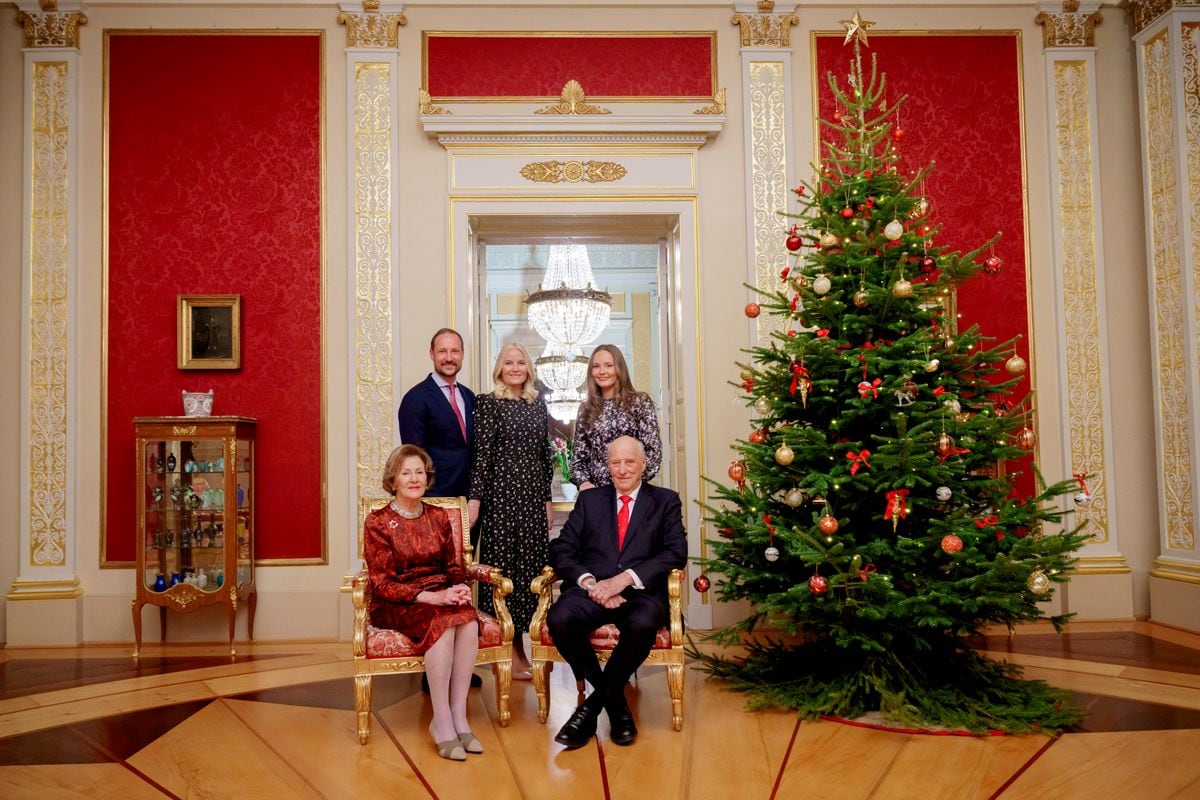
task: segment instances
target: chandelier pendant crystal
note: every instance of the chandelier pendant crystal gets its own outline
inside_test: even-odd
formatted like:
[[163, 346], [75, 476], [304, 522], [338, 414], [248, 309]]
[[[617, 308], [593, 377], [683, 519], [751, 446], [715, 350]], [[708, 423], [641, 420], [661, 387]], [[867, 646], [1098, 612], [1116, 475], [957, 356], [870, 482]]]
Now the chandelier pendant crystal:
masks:
[[567, 351], [576, 351], [595, 340], [608, 325], [611, 311], [611, 295], [595, 287], [593, 274], [585, 246], [577, 244], [551, 246], [546, 273], [538, 291], [530, 294], [526, 299], [529, 323], [548, 343], [556, 343]]

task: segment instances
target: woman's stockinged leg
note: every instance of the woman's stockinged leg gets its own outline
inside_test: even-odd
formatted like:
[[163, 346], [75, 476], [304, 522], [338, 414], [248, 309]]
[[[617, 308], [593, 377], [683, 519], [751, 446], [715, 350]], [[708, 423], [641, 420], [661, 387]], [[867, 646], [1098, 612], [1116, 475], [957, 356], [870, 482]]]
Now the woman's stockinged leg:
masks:
[[425, 667], [433, 713], [433, 731], [436, 741], [447, 741], [455, 738], [456, 734], [453, 716], [451, 712], [450, 689], [452, 682], [455, 651], [455, 628], [451, 628], [441, 635], [431, 648], [425, 654]]
[[458, 732], [469, 732], [470, 728], [467, 719], [467, 699], [470, 687], [470, 678], [474, 669], [478, 646], [478, 623], [473, 621], [458, 626], [446, 632], [443, 637], [453, 636], [453, 662], [449, 696], [449, 706], [454, 728]]

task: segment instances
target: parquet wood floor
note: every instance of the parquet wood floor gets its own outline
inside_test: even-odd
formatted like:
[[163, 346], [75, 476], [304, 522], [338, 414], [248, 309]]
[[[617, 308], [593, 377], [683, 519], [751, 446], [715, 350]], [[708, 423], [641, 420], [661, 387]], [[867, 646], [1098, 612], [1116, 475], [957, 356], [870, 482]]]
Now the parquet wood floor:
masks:
[[1025, 800], [1035, 798], [1200, 798], [1200, 636], [1136, 622], [1128, 625], [1074, 626], [1066, 636], [1040, 632], [985, 637], [977, 645], [992, 656], [1021, 663], [1028, 675], [1070, 689], [1089, 713], [1078, 728], [1058, 736], [968, 737], [900, 733], [825, 721], [802, 721], [786, 711], [745, 711], [743, 698], [692, 669], [687, 675], [684, 730], [672, 731], [665, 671], [643, 668], [629, 695], [641, 733], [632, 747], [614, 747], [602, 716], [598, 738], [581, 750], [565, 752], [552, 737], [577, 702], [573, 677], [561, 664], [552, 674], [551, 719], [540, 726], [531, 683], [514, 682], [511, 726], [502, 729], [493, 722], [495, 703], [490, 673], [470, 697], [472, 723], [487, 752], [459, 764], [438, 758], [428, 735], [429, 708], [415, 675], [375, 678], [372, 738], [365, 747], [356, 741], [348, 643], [240, 645], [236, 661], [221, 655], [222, 645], [151, 647], [136, 661], [124, 647], [0, 651], [0, 798], [435, 798], [583, 800], [746, 798], [928, 798]]

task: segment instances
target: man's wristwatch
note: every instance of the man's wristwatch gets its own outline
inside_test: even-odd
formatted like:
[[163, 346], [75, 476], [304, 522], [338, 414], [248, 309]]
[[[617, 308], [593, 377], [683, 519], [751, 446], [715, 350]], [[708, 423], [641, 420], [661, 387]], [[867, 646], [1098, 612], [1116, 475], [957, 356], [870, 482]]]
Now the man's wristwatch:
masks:
[[593, 578], [588, 581], [584, 583], [583, 587], [587, 592], [596, 585], [597, 581]]

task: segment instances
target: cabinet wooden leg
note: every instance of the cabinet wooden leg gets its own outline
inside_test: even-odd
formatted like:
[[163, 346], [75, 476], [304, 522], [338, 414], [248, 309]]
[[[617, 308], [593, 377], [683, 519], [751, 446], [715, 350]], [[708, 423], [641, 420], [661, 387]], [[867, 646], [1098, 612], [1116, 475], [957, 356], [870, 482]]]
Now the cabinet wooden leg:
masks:
[[135, 598], [132, 602], [132, 611], [135, 639], [135, 646], [133, 652], [133, 658], [139, 657], [142, 638], [142, 630], [141, 613], [142, 604]]
[[164, 605], [159, 607], [160, 617], [160, 641], [165, 643], [167, 635], [167, 609]]
[[235, 601], [229, 605], [229, 637], [230, 653], [231, 657], [236, 656], [235, 643], [235, 636], [236, 618], [237, 606]]
[[254, 638], [253, 634], [257, 597], [257, 593], [252, 591], [248, 598], [248, 637], [252, 642]]

